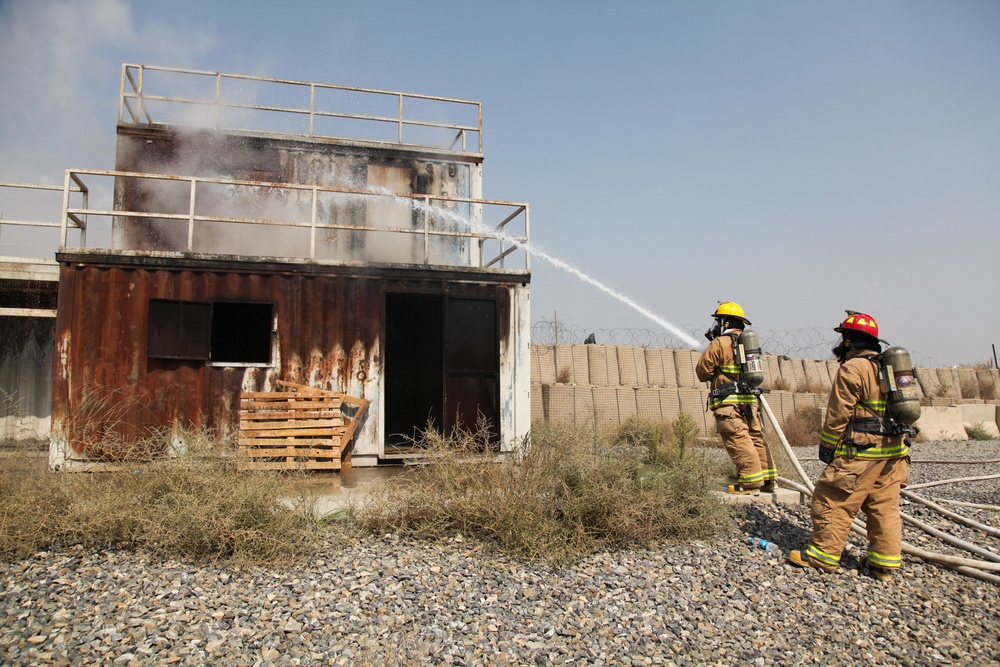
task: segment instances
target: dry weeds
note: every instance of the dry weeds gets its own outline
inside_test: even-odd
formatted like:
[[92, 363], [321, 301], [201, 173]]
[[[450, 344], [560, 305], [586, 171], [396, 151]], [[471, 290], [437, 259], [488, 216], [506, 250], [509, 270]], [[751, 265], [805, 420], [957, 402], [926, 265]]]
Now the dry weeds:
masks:
[[673, 537], [705, 537], [723, 529], [730, 510], [709, 494], [709, 489], [720, 473], [720, 465], [707, 459], [699, 450], [688, 447], [694, 435], [684, 423], [667, 426], [633, 421], [617, 439], [589, 429], [536, 424], [529, 443], [505, 459], [481, 455], [484, 434], [480, 428], [445, 438], [433, 431], [425, 432], [426, 461], [410, 474], [391, 478], [366, 503], [353, 509], [356, 520], [366, 529], [377, 532], [398, 532], [433, 538], [457, 534], [484, 540], [513, 555], [552, 562], [567, 562], [602, 549], [652, 545], [656, 540]]
[[[276, 474], [238, 471], [235, 459], [222, 450], [217, 442], [202, 434], [184, 433], [185, 452], [155, 461], [120, 463], [114, 471], [91, 473], [51, 472], [37, 451], [6, 450], [0, 465], [0, 557], [20, 557], [42, 550], [79, 545], [90, 548], [141, 549], [174, 557], [195, 558], [220, 558], [240, 562], [278, 562], [301, 552], [314, 538], [316, 522], [307, 511], [291, 509], [277, 499], [288, 494], [285, 479]], [[170, 443], [159, 437], [154, 441], [141, 444], [143, 451], [163, 451], [178, 440], [175, 432]]]

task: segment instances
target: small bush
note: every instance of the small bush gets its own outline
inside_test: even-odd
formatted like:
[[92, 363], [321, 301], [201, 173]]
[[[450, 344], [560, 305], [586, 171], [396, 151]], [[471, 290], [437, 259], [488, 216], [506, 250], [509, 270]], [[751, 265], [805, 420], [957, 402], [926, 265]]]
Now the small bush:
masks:
[[560, 368], [559, 367], [556, 377], [556, 383], [566, 384], [570, 383], [571, 377], [571, 369], [565, 366]]
[[[237, 471], [236, 461], [207, 436], [185, 433], [186, 452], [176, 457], [118, 466], [116, 471], [90, 473], [50, 472], [45, 459], [15, 450], [3, 458], [0, 469], [0, 557], [21, 557], [39, 550], [79, 545], [90, 548], [142, 549], [182, 558], [220, 558], [244, 562], [279, 561], [300, 552], [314, 537], [315, 522], [304, 505], [292, 510], [278, 500], [290, 495], [284, 477], [264, 472]], [[172, 445], [171, 439], [161, 437], [145, 446], [143, 451], [163, 451]]]
[[960, 392], [962, 398], [980, 398], [980, 383], [976, 375], [973, 374], [962, 377], [960, 381]]
[[567, 562], [601, 549], [650, 545], [660, 539], [672, 537], [708, 537], [728, 525], [729, 509], [708, 492], [720, 472], [720, 464], [707, 459], [699, 450], [688, 448], [688, 428], [634, 421], [624, 427], [619, 437], [609, 438], [595, 431], [563, 426], [536, 425], [528, 442], [514, 455], [504, 459], [480, 455], [485, 435], [482, 428], [445, 438], [433, 431], [424, 432], [426, 462], [410, 474], [385, 480], [380, 490], [370, 495], [367, 503], [355, 508], [355, 517], [365, 529], [376, 532], [399, 532], [434, 538], [456, 533], [483, 539], [512, 554], [556, 563]]
[[620, 444], [646, 452], [651, 460], [657, 460], [668, 446], [670, 430], [669, 425], [663, 422], [647, 420], [634, 417], [625, 421], [619, 428], [615, 438]]
[[977, 373], [977, 377], [979, 384], [979, 397], [985, 400], [994, 400], [998, 397], [997, 378], [996, 373]]
[[829, 388], [824, 387], [821, 381], [811, 378], [796, 388], [796, 393], [820, 394], [829, 393]]
[[983, 422], [978, 422], [964, 427], [968, 437], [971, 440], [975, 440], [980, 441], [993, 439], [993, 437], [986, 428]]
[[819, 444], [822, 426], [819, 422], [816, 409], [809, 407], [801, 407], [783, 423], [782, 430], [789, 443], [794, 446], [801, 446]]

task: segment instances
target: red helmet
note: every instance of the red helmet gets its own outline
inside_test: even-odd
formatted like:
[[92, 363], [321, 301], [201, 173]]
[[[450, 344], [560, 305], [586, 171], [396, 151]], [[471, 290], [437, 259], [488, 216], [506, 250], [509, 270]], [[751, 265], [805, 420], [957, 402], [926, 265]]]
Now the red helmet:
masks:
[[835, 327], [834, 331], [843, 334], [850, 331], [866, 334], [877, 340], [879, 332], [877, 322], [868, 314], [851, 311], [847, 311], [848, 317], [843, 321], [839, 327]]

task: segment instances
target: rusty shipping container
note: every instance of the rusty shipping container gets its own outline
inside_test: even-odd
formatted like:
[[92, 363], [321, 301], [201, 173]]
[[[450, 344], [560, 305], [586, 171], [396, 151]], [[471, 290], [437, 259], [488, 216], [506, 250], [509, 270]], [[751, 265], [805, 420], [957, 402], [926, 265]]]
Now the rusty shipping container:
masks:
[[[58, 469], [158, 452], [134, 450], [151, 432], [180, 427], [205, 431], [229, 443], [236, 439], [241, 391], [272, 391], [281, 380], [361, 397], [372, 401], [353, 448], [354, 466], [391, 463], [412, 454], [408, 445], [428, 425], [445, 430], [487, 422], [494, 449], [509, 450], [526, 436], [530, 425], [528, 337], [530, 273], [527, 258], [527, 205], [481, 199], [481, 154], [478, 142], [466, 149], [465, 133], [481, 134], [480, 125], [444, 124], [462, 140], [443, 147], [421, 141], [371, 139], [316, 136], [312, 130], [291, 135], [267, 129], [183, 128], [172, 122], [153, 122], [151, 104], [166, 97], [144, 92], [157, 70], [125, 65], [116, 172], [77, 171], [66, 182], [109, 179], [113, 202], [64, 211], [65, 226], [86, 226], [87, 239], [103, 233], [104, 243], [64, 243], [58, 252], [59, 286], [56, 322], [50, 465]], [[510, 268], [513, 253], [520, 253], [524, 265]], [[509, 232], [511, 221], [521, 221], [523, 232]], [[400, 106], [399, 129], [409, 123]]]

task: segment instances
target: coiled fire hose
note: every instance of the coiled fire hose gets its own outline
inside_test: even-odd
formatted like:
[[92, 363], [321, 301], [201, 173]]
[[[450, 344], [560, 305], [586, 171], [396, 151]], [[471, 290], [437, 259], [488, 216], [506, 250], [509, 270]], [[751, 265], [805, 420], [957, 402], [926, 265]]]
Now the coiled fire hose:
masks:
[[[901, 519], [960, 548], [979, 554], [989, 560], [983, 561], [947, 555], [918, 548], [904, 541], [902, 545], [902, 552], [938, 564], [948, 567], [962, 574], [981, 580], [1000, 585], [1000, 576], [988, 572], [1000, 572], [1000, 556], [942, 532], [906, 514], [901, 512]], [[778, 477], [778, 482], [811, 497], [814, 490], [814, 485], [796, 457], [769, 405], [764, 397], [760, 395], [759, 400], [764, 411], [775, 430], [789, 460], [801, 480], [801, 484], [783, 477]], [[856, 518], [851, 527], [852, 531], [867, 538], [867, 533], [864, 522]], [[913, 494], [904, 491], [907, 498], [913, 498]]]

